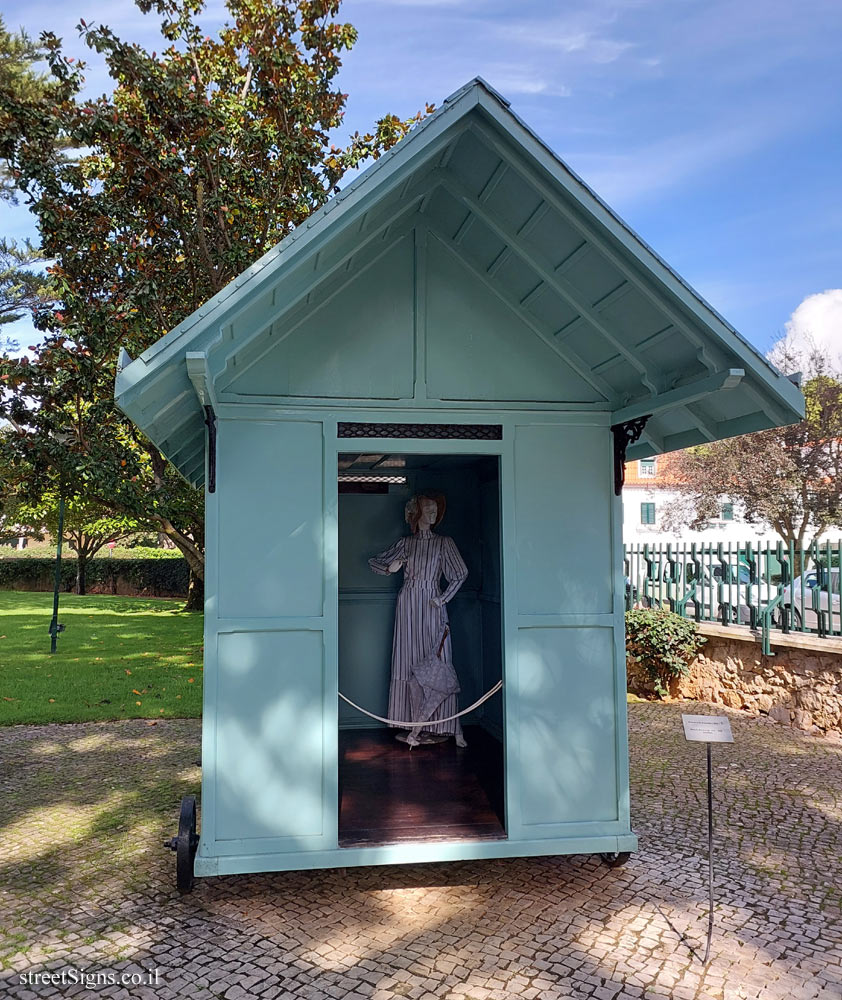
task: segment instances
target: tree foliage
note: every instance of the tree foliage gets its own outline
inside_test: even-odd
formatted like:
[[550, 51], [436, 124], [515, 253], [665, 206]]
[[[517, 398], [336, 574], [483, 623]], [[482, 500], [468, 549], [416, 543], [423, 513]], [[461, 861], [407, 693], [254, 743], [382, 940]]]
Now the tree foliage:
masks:
[[[46, 75], [33, 69], [33, 65], [44, 59], [46, 51], [40, 42], [35, 42], [23, 31], [15, 33], [8, 30], [0, 14], [0, 92], [15, 95], [21, 100], [34, 101], [41, 99], [48, 90], [49, 81]], [[10, 178], [5, 163], [0, 168], [0, 197], [14, 198], [14, 185]]]
[[803, 369], [806, 376], [802, 385], [806, 406], [805, 418], [799, 423], [716, 442], [678, 453], [670, 467], [673, 484], [684, 498], [667, 513], [666, 521], [673, 525], [682, 518], [694, 528], [717, 516], [723, 497], [741, 505], [748, 523], [769, 523], [784, 541], [802, 547], [829, 527], [842, 525], [842, 377], [833, 371], [827, 358], [815, 350], [797, 350], [779, 344], [775, 358], [785, 371]]
[[24, 31], [10, 32], [5, 24], [4, 18], [0, 14], [0, 88], [8, 92], [13, 92], [26, 99], [33, 99], [42, 95], [48, 86], [48, 80], [45, 74], [33, 70], [33, 65], [44, 58], [44, 47], [38, 42], [34, 42]]
[[[21, 243], [0, 236], [0, 326], [15, 322], [47, 301], [47, 278], [36, 266], [44, 260], [42, 253], [28, 241]], [[25, 32], [9, 33], [0, 15], [0, 92], [13, 94], [21, 99], [33, 101], [44, 97], [48, 84], [45, 74], [33, 70], [33, 64], [44, 58], [44, 48], [38, 43], [33, 42]], [[5, 163], [0, 159], [0, 197], [13, 202], [15, 189]], [[0, 350], [17, 350], [20, 344], [10, 337], [0, 334]]]
[[49, 303], [49, 293], [45, 276], [31, 268], [44, 261], [44, 254], [28, 240], [22, 243], [0, 238], [0, 326], [14, 322]]
[[[76, 590], [78, 594], [86, 594], [86, 570], [88, 561], [108, 542], [117, 540], [137, 530], [139, 526], [135, 520], [124, 515], [116, 516], [100, 502], [82, 497], [74, 497], [67, 502], [64, 508], [62, 538], [77, 556], [77, 581]], [[4, 516], [22, 528], [22, 534], [37, 538], [42, 537], [45, 532], [55, 539], [58, 535], [60, 515], [60, 495], [55, 489], [44, 491], [37, 502], [20, 501], [4, 507]]]
[[[165, 48], [159, 54], [120, 39], [107, 27], [80, 23], [82, 41], [103, 56], [114, 84], [114, 92], [95, 99], [80, 99], [85, 65], [64, 54], [60, 41], [48, 32], [40, 36], [51, 72], [47, 95], [34, 98], [0, 87], [0, 156], [8, 162], [13, 179], [37, 218], [57, 302], [35, 313], [44, 340], [23, 359], [4, 359], [5, 394], [0, 409], [16, 429], [9, 439], [22, 490], [36, 495], [55, 483], [59, 468], [66, 491], [91, 498], [166, 533], [180, 547], [196, 576], [203, 577], [203, 498], [184, 483], [159, 451], [114, 408], [113, 385], [119, 346], [137, 356], [271, 248], [335, 193], [346, 170], [385, 151], [419, 120], [384, 116], [370, 134], [353, 136], [346, 147], [333, 146], [329, 135], [341, 125], [346, 97], [335, 85], [342, 55], [356, 40], [354, 27], [338, 22], [339, 0], [227, 0], [228, 22], [215, 38], [205, 33], [199, 22], [205, 0], [135, 0], [142, 12], [159, 15]], [[61, 151], [69, 146], [79, 152], [72, 160]], [[67, 432], [64, 445], [57, 444], [57, 432]]]

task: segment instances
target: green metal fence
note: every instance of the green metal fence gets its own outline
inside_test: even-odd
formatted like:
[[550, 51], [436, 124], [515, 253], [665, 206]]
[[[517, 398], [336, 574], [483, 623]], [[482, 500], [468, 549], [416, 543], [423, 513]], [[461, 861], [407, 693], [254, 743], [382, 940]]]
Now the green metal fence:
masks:
[[664, 607], [696, 621], [716, 621], [726, 625], [746, 625], [762, 631], [764, 652], [770, 652], [771, 631], [815, 633], [820, 636], [842, 636], [840, 560], [842, 540], [814, 543], [806, 547], [757, 542], [625, 544], [626, 607]]

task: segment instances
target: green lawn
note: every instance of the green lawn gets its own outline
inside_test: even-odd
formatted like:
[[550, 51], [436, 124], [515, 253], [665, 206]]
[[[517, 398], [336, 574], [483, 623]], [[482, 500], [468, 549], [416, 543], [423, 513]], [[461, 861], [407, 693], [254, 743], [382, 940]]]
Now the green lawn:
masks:
[[71, 722], [126, 718], [199, 717], [201, 713], [202, 678], [202, 615], [180, 611], [184, 601], [122, 597], [61, 595], [59, 618], [67, 627], [58, 637], [58, 652], [51, 656], [48, 629], [52, 614], [52, 593], [0, 591], [0, 725], [23, 723]]

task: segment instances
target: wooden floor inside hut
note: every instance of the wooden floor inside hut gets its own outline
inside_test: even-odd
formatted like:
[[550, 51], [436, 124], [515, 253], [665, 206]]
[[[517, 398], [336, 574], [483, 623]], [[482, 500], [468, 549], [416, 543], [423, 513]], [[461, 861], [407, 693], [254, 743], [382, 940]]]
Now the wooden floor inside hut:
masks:
[[340, 730], [340, 797], [339, 842], [341, 847], [372, 846], [392, 843], [506, 839], [503, 823], [503, 764], [502, 745], [479, 727], [466, 727], [467, 748], [457, 748], [452, 736], [445, 743], [419, 746], [411, 750], [396, 739], [394, 729]]

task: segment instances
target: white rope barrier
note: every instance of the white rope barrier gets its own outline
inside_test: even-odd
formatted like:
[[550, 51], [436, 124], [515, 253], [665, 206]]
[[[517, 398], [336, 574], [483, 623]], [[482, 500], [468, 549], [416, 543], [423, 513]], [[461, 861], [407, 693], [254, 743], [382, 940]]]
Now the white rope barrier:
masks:
[[345, 702], [365, 715], [386, 724], [406, 728], [417, 728], [422, 727], [426, 724], [437, 725], [454, 720], [469, 713], [481, 705], [504, 687], [501, 679], [487, 692], [469, 707], [456, 714], [443, 719], [426, 720], [422, 722], [414, 721], [398, 721], [382, 717], [366, 710], [338, 691], [338, 694]]

